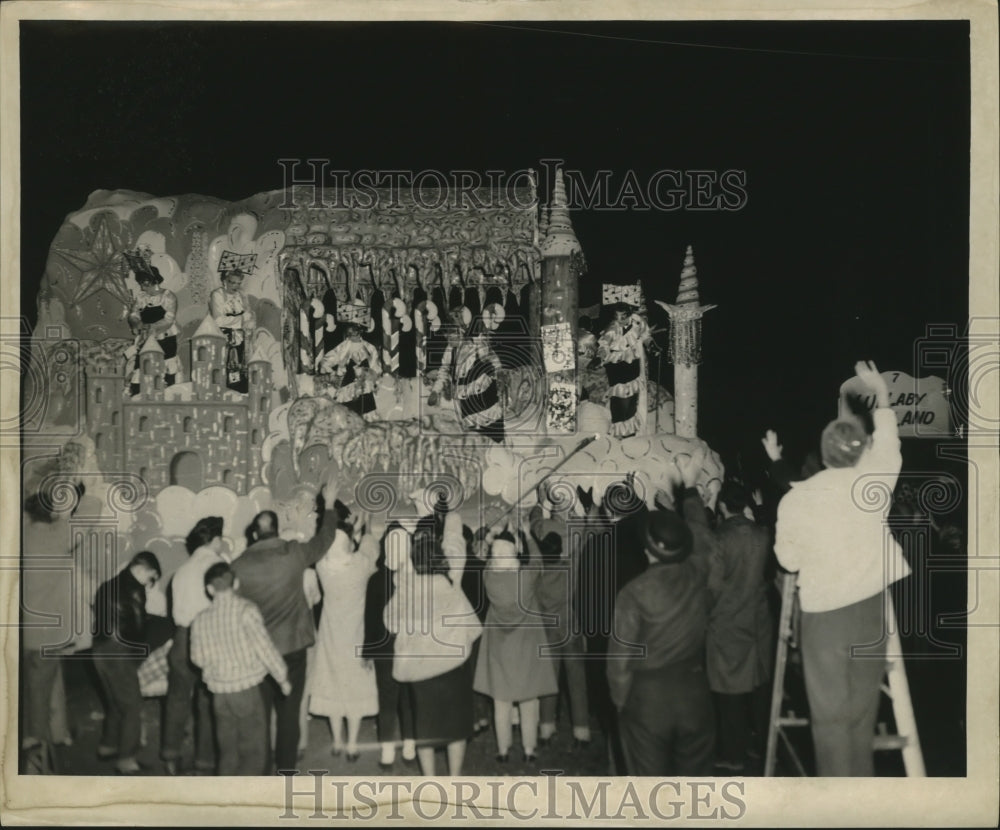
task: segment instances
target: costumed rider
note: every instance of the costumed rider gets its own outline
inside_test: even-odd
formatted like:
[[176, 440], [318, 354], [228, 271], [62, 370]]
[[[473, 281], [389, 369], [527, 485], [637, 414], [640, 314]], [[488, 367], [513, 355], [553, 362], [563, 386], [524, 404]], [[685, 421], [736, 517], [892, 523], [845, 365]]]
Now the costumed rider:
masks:
[[445, 387], [449, 374], [454, 374], [454, 397], [458, 403], [462, 428], [467, 431], [476, 431], [498, 443], [503, 443], [505, 436], [503, 409], [500, 384], [502, 365], [490, 343], [487, 323], [482, 316], [474, 318], [468, 307], [463, 307], [452, 314], [458, 326], [458, 332], [449, 336], [449, 343], [442, 360], [441, 368], [428, 402], [430, 406], [436, 405]]
[[622, 438], [633, 436], [639, 432], [644, 413], [640, 412], [639, 404], [644, 382], [644, 343], [649, 334], [648, 324], [638, 313], [635, 307], [625, 303], [617, 303], [611, 306], [614, 317], [599, 337], [596, 360], [604, 365], [609, 384], [608, 397], [612, 422], [610, 431], [615, 437]]
[[334, 373], [339, 379], [339, 384], [333, 388], [333, 399], [370, 421], [377, 419], [375, 392], [378, 378], [383, 371], [377, 347], [362, 338], [361, 326], [352, 320], [344, 324], [344, 339], [324, 357], [320, 365], [320, 372], [326, 374]]
[[252, 339], [255, 323], [255, 319], [246, 293], [242, 288], [245, 272], [237, 267], [224, 271], [221, 276], [222, 287], [213, 290], [210, 296], [210, 313], [227, 341], [226, 376], [228, 388], [244, 394], [248, 392], [248, 377], [246, 363], [246, 343]]
[[139, 288], [128, 313], [128, 323], [136, 340], [125, 353], [126, 358], [132, 365], [129, 381], [129, 392], [133, 397], [140, 392], [140, 368], [139, 357], [150, 336], [156, 340], [164, 354], [164, 386], [170, 386], [180, 381], [181, 373], [177, 339], [179, 330], [176, 324], [177, 300], [174, 293], [162, 287], [163, 277], [144, 255], [138, 253], [125, 255]]

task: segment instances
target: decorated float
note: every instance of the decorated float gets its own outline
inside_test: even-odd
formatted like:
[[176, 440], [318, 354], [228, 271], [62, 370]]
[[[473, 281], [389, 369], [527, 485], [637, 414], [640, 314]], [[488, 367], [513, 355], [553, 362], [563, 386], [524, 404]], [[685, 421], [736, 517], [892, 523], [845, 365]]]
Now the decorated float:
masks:
[[[221, 515], [234, 554], [245, 546], [244, 529], [257, 510], [277, 509], [284, 535], [311, 534], [315, 491], [331, 464], [340, 470], [340, 498], [386, 518], [415, 491], [440, 494], [475, 527], [512, 507], [533, 505], [538, 482], [546, 478], [601, 498], [607, 487], [632, 473], [641, 497], [650, 505], [670, 487], [671, 468], [700, 441], [697, 436], [697, 371], [702, 313], [693, 254], [688, 248], [676, 303], [660, 302], [671, 318], [668, 357], [675, 369], [674, 396], [648, 379], [649, 350], [654, 348], [642, 284], [604, 280], [605, 327], [583, 330], [578, 292], [587, 265], [572, 226], [560, 170], [548, 206], [539, 206], [535, 185], [516, 191], [478, 191], [470, 206], [449, 204], [433, 192], [343, 193], [335, 206], [318, 202], [312, 187], [273, 191], [233, 203], [195, 195], [164, 198], [126, 191], [98, 191], [58, 229], [38, 294], [38, 321], [31, 339], [23, 412], [25, 493], [44, 489], [77, 527], [78, 550], [100, 581], [135, 549], [154, 550], [169, 573], [185, 556], [183, 538], [199, 516]], [[710, 451], [697, 483], [707, 505], [713, 504], [724, 473], [718, 456]], [[83, 482], [87, 494], [77, 504], [68, 485]]]

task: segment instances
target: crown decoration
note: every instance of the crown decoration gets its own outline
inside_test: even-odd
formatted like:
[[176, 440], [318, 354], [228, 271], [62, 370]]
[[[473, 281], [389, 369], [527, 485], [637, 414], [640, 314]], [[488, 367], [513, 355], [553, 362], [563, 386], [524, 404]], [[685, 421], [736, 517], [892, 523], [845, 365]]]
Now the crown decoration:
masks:
[[605, 283], [602, 287], [602, 305], [608, 305], [623, 303], [637, 307], [642, 306], [642, 294], [641, 285], [638, 281], [634, 284], [622, 285]]
[[142, 275], [157, 276], [151, 263], [153, 252], [148, 246], [139, 246], [133, 251], [123, 251], [122, 253], [128, 268], [132, 270], [136, 276]]
[[224, 251], [220, 258], [218, 269], [219, 274], [234, 270], [238, 270], [248, 274], [254, 271], [257, 257], [257, 253], [241, 254], [229, 251]]

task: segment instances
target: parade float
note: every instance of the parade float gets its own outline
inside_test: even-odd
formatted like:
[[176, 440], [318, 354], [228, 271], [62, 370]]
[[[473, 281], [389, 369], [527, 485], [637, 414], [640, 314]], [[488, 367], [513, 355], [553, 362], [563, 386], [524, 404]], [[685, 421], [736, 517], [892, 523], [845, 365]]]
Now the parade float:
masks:
[[[538, 482], [547, 477], [600, 499], [609, 485], [632, 473], [641, 497], [650, 505], [671, 487], [672, 469], [695, 446], [701, 314], [694, 255], [688, 248], [676, 303], [660, 302], [670, 316], [668, 359], [675, 365], [675, 395], [648, 380], [649, 327], [644, 287], [633, 280], [604, 278], [602, 301], [616, 313], [603, 330], [581, 331], [578, 289], [587, 265], [572, 225], [560, 171], [547, 206], [540, 206], [534, 185], [515, 191], [478, 191], [472, 205], [451, 204], [423, 191], [374, 192], [362, 206], [347, 193], [333, 206], [316, 199], [315, 188], [288, 188], [233, 203], [195, 195], [164, 198], [126, 191], [99, 191], [67, 218], [54, 239], [37, 297], [38, 319], [30, 338], [23, 407], [24, 490], [47, 492], [74, 527], [78, 550], [100, 581], [138, 548], [156, 552], [168, 573], [185, 557], [183, 538], [201, 515], [221, 515], [233, 554], [245, 547], [244, 528], [261, 508], [278, 510], [284, 535], [311, 534], [315, 491], [332, 464], [340, 471], [340, 499], [386, 518], [415, 491], [440, 495], [474, 527], [516, 506], [532, 506]], [[717, 454], [709, 452], [697, 484], [707, 504], [712, 505], [724, 474]], [[673, 293], [676, 277], [665, 273], [651, 293]], [[87, 495], [75, 502], [71, 485], [80, 483]]]

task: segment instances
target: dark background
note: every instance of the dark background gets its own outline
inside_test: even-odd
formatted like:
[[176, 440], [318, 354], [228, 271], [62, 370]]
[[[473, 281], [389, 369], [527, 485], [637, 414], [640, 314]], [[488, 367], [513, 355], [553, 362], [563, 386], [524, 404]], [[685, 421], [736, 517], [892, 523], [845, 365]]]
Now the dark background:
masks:
[[[125, 188], [162, 196], [192, 192], [234, 200], [283, 186], [278, 158], [329, 158], [334, 169], [520, 170], [556, 157], [588, 178], [607, 168], [617, 186], [630, 168], [643, 183], [658, 170], [746, 170], [748, 202], [741, 211], [573, 211], [573, 221], [590, 267], [580, 305], [598, 301], [600, 282], [643, 279], [648, 297], [674, 301], [686, 244], [694, 245], [703, 302], [719, 305], [705, 317], [699, 433], [731, 460], [740, 449], [748, 466], [763, 463], [757, 439], [766, 427], [777, 428], [794, 459], [816, 444], [820, 429], [836, 412], [838, 388], [859, 358], [873, 358], [881, 368], [929, 375], [914, 364], [914, 345], [929, 324], [952, 323], [962, 332], [968, 315], [969, 29], [966, 22], [389, 24], [265, 23], [258, 24], [22, 22], [22, 312], [31, 320], [49, 245], [65, 216], [82, 207], [92, 190]], [[671, 387], [673, 369], [664, 361], [661, 378]]]

